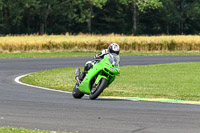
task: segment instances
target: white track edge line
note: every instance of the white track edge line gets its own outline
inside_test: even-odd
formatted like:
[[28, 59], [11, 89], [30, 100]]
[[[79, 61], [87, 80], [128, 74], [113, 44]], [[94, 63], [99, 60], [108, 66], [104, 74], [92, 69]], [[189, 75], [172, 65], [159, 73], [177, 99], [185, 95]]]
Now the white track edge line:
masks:
[[41, 89], [51, 91], [65, 93], [70, 94], [73, 92], [64, 91], [52, 89], [43, 87], [36, 86], [24, 83], [21, 82], [20, 79], [30, 74], [31, 73], [23, 75], [22, 75], [15, 78], [14, 80], [16, 83], [30, 87], [38, 88]]
[[[32, 73], [27, 73], [29, 74], [25, 74], [17, 77], [13, 80], [17, 83], [25, 86], [37, 88], [50, 91], [58, 92], [62, 93], [71, 94], [72, 92], [57, 90], [44, 87], [37, 86], [24, 83], [20, 81], [20, 79]], [[134, 101], [138, 101], [140, 100], [132, 99], [125, 99], [124, 100]], [[100, 97], [98, 98], [105, 99], [115, 99], [113, 98]]]

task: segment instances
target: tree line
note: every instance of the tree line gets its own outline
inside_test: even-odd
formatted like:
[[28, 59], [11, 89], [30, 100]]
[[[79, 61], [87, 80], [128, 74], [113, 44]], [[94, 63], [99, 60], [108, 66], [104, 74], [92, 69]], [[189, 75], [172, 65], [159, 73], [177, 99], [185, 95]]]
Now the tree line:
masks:
[[43, 34], [64, 34], [67, 32], [75, 34], [80, 32], [85, 33], [105, 34], [110, 33], [125, 34], [144, 35], [175, 34], [200, 34], [200, 0], [0, 0], [0, 34], [4, 35], [7, 34], [32, 34], [36, 33]]

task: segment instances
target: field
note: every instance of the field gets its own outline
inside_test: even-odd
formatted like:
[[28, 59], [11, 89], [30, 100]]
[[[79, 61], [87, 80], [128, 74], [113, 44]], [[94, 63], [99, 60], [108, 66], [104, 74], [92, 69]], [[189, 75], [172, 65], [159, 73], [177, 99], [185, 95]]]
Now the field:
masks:
[[108, 47], [108, 44], [115, 42], [119, 44], [122, 52], [157, 52], [161, 53], [170, 52], [179, 52], [183, 53], [186, 52], [199, 53], [200, 49], [200, 36], [150, 36], [152, 37], [146, 36], [132, 36], [116, 35], [112, 34], [108, 35], [71, 35], [68, 34], [64, 35], [53, 35], [47, 36], [49, 35], [39, 36], [35, 35], [25, 36], [27, 35], [21, 36], [10, 36], [0, 37], [0, 53], [8, 53], [31, 52], [46, 52], [79, 51], [91, 51], [96, 52]]
[[[152, 98], [166, 98], [180, 100], [193, 100], [200, 101], [200, 92], [199, 88], [200, 84], [199, 79], [200, 81], [200, 70], [199, 72], [200, 63], [174, 63], [172, 64], [151, 65], [141, 66], [137, 66], [121, 67], [121, 72], [120, 77], [117, 77], [116, 81], [107, 88], [102, 94], [102, 96], [116, 96], [129, 97]], [[31, 74], [21, 79], [24, 82], [29, 84], [61, 90], [68, 91], [72, 91], [75, 84], [74, 74], [75, 68], [65, 68], [63, 69], [57, 69], [46, 71]]]

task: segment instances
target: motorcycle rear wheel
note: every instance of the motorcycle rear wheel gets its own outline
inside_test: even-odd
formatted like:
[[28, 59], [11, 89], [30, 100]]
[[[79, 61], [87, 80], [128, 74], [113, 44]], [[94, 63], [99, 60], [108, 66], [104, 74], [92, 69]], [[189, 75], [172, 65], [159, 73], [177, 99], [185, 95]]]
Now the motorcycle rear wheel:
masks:
[[108, 82], [108, 80], [104, 78], [102, 78], [100, 82], [97, 86], [95, 90], [91, 90], [91, 92], [89, 96], [90, 99], [93, 100], [94, 100], [102, 93], [106, 86]]

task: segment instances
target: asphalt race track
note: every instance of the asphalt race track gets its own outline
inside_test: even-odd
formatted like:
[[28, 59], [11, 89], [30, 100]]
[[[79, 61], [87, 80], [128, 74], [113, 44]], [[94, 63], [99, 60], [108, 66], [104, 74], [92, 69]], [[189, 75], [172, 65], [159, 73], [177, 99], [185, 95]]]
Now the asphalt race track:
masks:
[[[86, 61], [91, 59], [93, 57], [72, 57], [68, 58], [42, 58], [0, 59], [0, 127], [6, 126], [15, 127], [20, 127], [34, 129], [61, 131], [69, 131], [83, 133], [160, 133], [200, 133], [200, 105], [181, 104], [150, 102], [134, 101], [111, 99], [103, 99], [91, 100], [86, 96], [80, 100], [75, 99], [69, 94], [44, 90], [32, 87], [29, 87], [18, 84], [14, 81], [15, 78], [21, 75], [29, 73], [57, 68], [74, 67], [82, 67]], [[121, 66], [132, 65], [140, 65], [155, 64], [179, 62], [200, 62], [200, 56], [140, 56], [130, 57], [121, 57]]]

